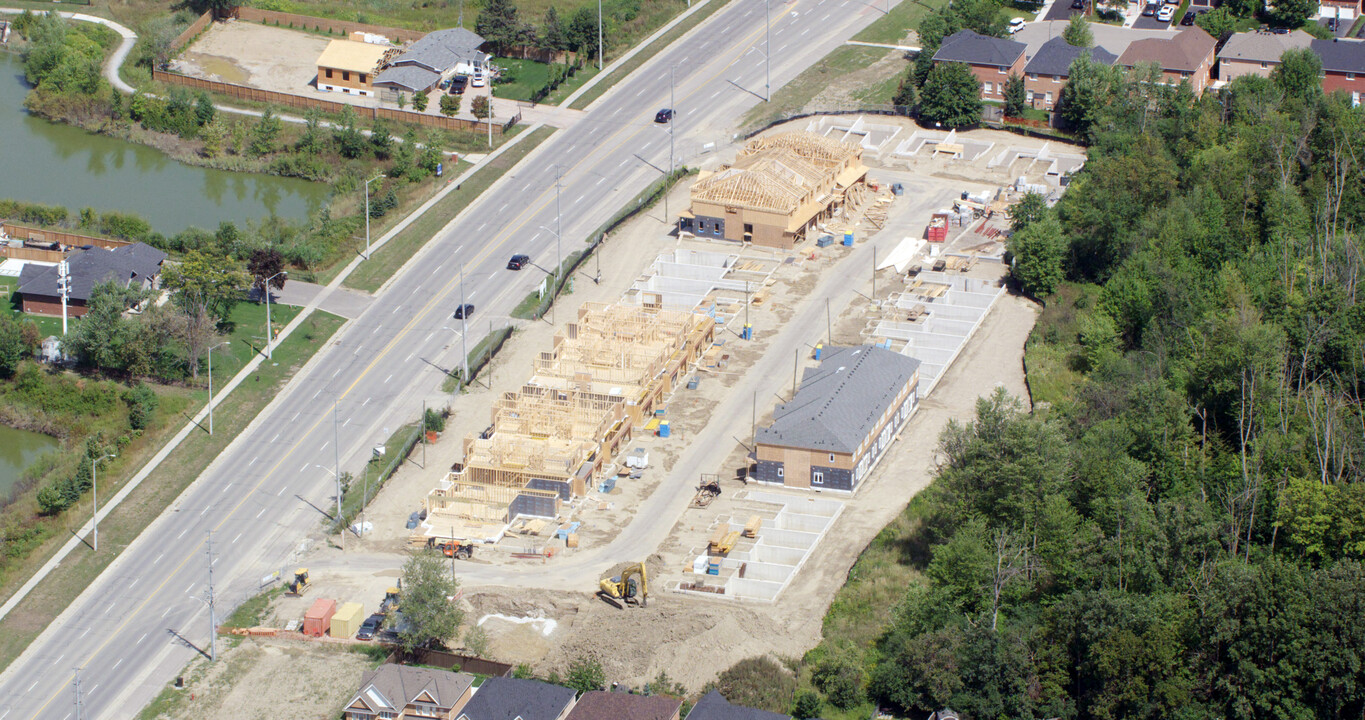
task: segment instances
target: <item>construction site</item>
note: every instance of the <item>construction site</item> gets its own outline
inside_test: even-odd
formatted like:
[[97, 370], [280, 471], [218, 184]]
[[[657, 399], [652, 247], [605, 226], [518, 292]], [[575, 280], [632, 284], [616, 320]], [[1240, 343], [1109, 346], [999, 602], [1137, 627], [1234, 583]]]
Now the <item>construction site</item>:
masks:
[[[977, 398], [996, 384], [1027, 398], [1021, 358], [1035, 308], [1005, 290], [1004, 242], [1009, 208], [1033, 182], [1054, 198], [1064, 186], [1049, 183], [1036, 159], [1018, 158], [999, 171], [941, 155], [914, 170], [874, 162], [862, 196], [808, 227], [811, 234], [790, 250], [701, 233], [672, 233], [673, 222], [656, 208], [619, 228], [603, 247], [601, 284], [579, 275], [560, 309], [560, 323], [528, 322], [506, 344], [483, 382], [450, 399], [448, 426], [423, 467], [409, 462], [393, 477], [365, 513], [375, 529], [339, 548], [317, 537], [302, 544], [294, 561], [311, 569], [315, 597], [383, 598], [412, 549], [448, 542], [471, 546], [472, 554], [451, 557], [468, 623], [486, 631], [491, 658], [549, 671], [587, 653], [600, 658], [611, 681], [644, 682], [663, 670], [695, 690], [733, 662], [764, 651], [797, 656], [819, 641], [822, 615], [861, 550], [932, 479], [938, 435], [949, 420], [969, 416]], [[864, 439], [873, 450], [858, 483], [845, 491], [824, 483], [763, 482], [757, 473], [756, 441], [801, 394], [819, 390], [823, 376], [875, 351], [914, 361], [913, 384], [888, 383]], [[648, 606], [625, 610], [597, 596], [598, 582], [641, 560], [648, 571]], [[287, 596], [272, 603], [275, 623], [303, 617], [311, 602]], [[957, 134], [963, 144], [998, 143], [990, 132]], [[695, 188], [679, 186], [669, 200], [683, 207]], [[657, 641], [621, 648], [619, 637], [650, 637]], [[1026, 182], [998, 183], [1004, 172], [1026, 174]], [[930, 231], [939, 214], [951, 215], [939, 235]], [[806, 478], [823, 471], [812, 462], [800, 466]], [[891, 133], [862, 125], [869, 138]]]

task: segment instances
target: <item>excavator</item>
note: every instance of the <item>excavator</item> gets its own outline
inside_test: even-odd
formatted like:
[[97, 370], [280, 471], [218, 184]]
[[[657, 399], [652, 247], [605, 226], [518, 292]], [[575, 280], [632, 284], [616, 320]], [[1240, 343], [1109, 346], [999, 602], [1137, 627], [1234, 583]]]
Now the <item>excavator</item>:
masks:
[[641, 607], [647, 606], [648, 590], [647, 572], [644, 563], [638, 563], [626, 567], [618, 577], [604, 578], [600, 581], [600, 593], [608, 599], [621, 601], [618, 605], [624, 608], [626, 604], [636, 604]]
[[288, 594], [296, 596], [303, 596], [311, 587], [308, 569], [304, 568], [300, 568], [296, 570], [293, 581], [287, 584], [286, 588]]

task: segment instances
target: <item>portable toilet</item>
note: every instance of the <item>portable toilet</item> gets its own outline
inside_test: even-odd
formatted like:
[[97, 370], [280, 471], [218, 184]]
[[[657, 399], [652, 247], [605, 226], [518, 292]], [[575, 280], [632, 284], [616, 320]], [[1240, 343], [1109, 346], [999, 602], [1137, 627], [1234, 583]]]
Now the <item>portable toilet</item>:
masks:
[[329, 631], [329, 635], [334, 638], [347, 639], [356, 635], [365, 617], [362, 603], [356, 602], [349, 602], [341, 605], [332, 617]]
[[854, 235], [852, 231], [844, 233], [843, 245], [849, 247], [853, 246], [854, 242]]
[[303, 633], [311, 637], [319, 637], [328, 632], [333, 617], [337, 609], [336, 601], [331, 599], [318, 598], [304, 616]]
[[820, 360], [823, 352], [823, 343], [817, 343], [814, 350], [814, 360]]
[[658, 432], [659, 437], [664, 438], [669, 438], [671, 433], [670, 422], [666, 420], [660, 422]]

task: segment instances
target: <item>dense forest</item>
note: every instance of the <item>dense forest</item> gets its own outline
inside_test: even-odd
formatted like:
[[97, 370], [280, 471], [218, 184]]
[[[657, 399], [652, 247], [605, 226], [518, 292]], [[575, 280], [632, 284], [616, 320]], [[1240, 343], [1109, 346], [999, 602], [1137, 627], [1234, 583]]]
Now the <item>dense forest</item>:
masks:
[[[798, 717], [866, 717], [872, 703], [911, 718], [950, 706], [964, 718], [1361, 718], [1365, 710], [1365, 422], [1365, 308], [1357, 301], [1362, 257], [1357, 231], [1365, 221], [1365, 118], [1345, 95], [1322, 95], [1314, 55], [1293, 52], [1271, 78], [1244, 77], [1202, 96], [1078, 59], [1061, 113], [1088, 142], [1090, 159], [1054, 209], [1034, 197], [1014, 215], [1015, 283], [1046, 305], [1025, 354], [1033, 404], [1001, 393], [980, 399], [974, 419], [950, 425], [941, 438], [937, 479], [867, 553], [891, 548], [912, 578], [891, 607], [857, 607], [864, 596], [845, 588], [826, 617], [826, 640], [793, 667], [801, 685], [773, 700], [742, 688], [743, 666], [721, 675], [720, 686]], [[846, 631], [850, 616], [877, 627], [864, 643]], [[850, 574], [850, 586], [871, 587], [866, 555]]]

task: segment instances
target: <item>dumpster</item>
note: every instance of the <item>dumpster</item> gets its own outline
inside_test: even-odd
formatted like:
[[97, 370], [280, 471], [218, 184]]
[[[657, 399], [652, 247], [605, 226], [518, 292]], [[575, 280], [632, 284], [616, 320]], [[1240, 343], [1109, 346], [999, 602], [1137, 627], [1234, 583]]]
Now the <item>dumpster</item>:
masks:
[[358, 632], [361, 624], [365, 618], [362, 602], [349, 602], [341, 605], [332, 616], [329, 635], [334, 638], [347, 639], [355, 636]]
[[336, 604], [335, 600], [319, 598], [305, 614], [303, 629], [304, 634], [311, 637], [320, 637], [329, 631], [331, 620], [336, 611]]

